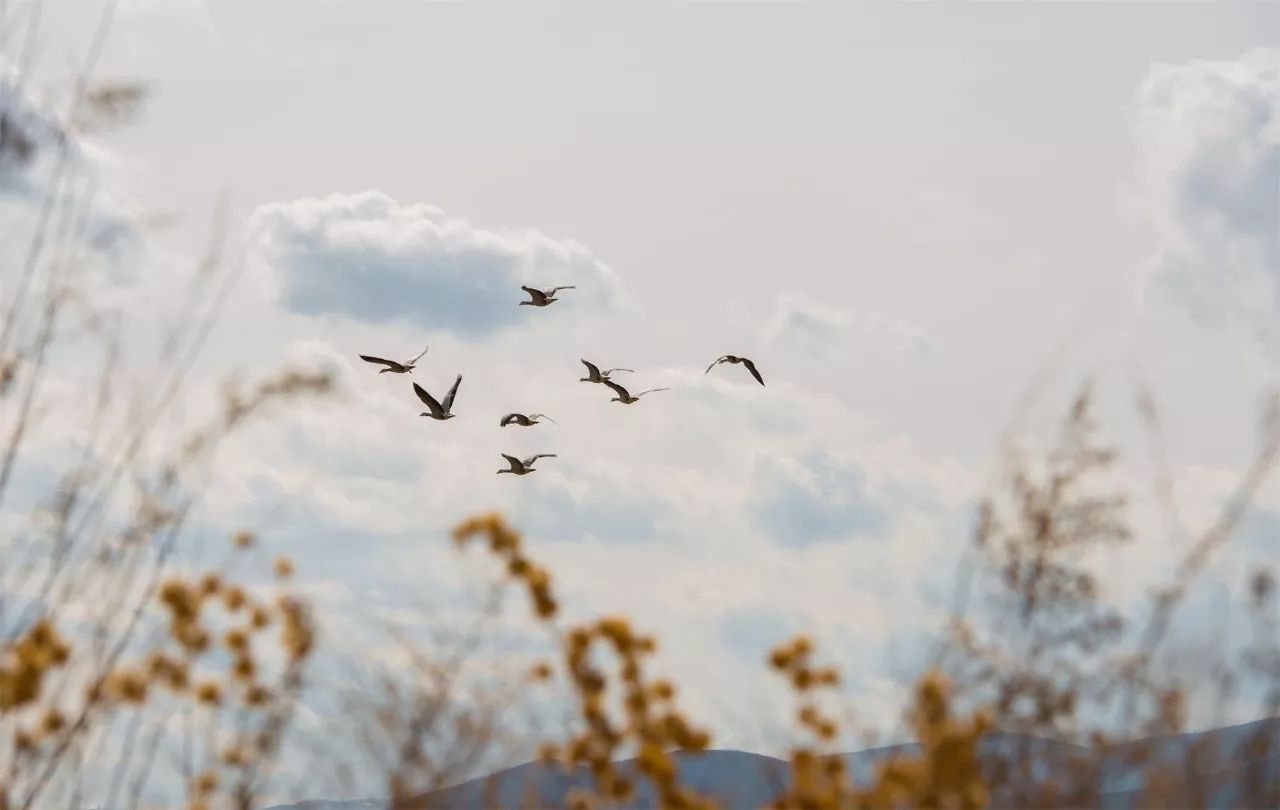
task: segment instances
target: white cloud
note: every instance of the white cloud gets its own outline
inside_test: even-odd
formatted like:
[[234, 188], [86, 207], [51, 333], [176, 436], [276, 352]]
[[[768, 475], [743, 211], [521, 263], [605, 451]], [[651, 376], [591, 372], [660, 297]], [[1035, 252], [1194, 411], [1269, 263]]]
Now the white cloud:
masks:
[[[426, 204], [402, 204], [378, 191], [360, 192], [261, 205], [250, 218], [250, 230], [261, 239], [262, 256], [277, 273], [279, 301], [287, 309], [303, 315], [341, 315], [371, 324], [399, 320], [466, 338], [484, 337], [516, 327], [540, 315], [598, 311], [620, 303], [616, 274], [583, 245], [569, 240], [558, 240], [532, 230], [492, 230], [480, 228]], [[574, 284], [578, 289], [562, 292], [561, 302], [545, 313], [518, 305], [528, 297], [519, 289], [522, 284], [540, 288]]]
[[1201, 324], [1240, 330], [1265, 341], [1272, 350], [1280, 349], [1280, 331], [1275, 329], [1280, 302], [1280, 50], [1255, 49], [1234, 60], [1196, 60], [1178, 64], [1153, 64], [1137, 93], [1137, 141], [1142, 200], [1161, 243], [1152, 268], [1152, 280], [1162, 294], [1186, 310]]
[[[73, 125], [35, 80], [0, 57], [0, 221], [10, 230], [32, 234], [42, 215], [42, 209], [48, 205], [47, 233], [68, 233], [71, 245], [83, 248], [81, 262], [109, 272], [116, 281], [132, 275], [129, 269], [145, 245], [140, 236], [147, 214], [131, 201], [127, 190], [128, 163]], [[22, 240], [8, 240], [6, 251], [26, 251], [28, 243]], [[88, 287], [97, 279], [85, 279], [81, 291], [90, 294]], [[5, 257], [11, 261], [21, 253], [10, 253]]]
[[851, 334], [857, 332], [867, 337], [909, 351], [926, 354], [935, 350], [936, 342], [926, 330], [904, 319], [881, 313], [860, 314], [812, 300], [801, 294], [789, 292], [779, 295], [764, 330], [765, 338], [770, 341], [790, 342], [796, 346], [826, 354], [844, 347]]

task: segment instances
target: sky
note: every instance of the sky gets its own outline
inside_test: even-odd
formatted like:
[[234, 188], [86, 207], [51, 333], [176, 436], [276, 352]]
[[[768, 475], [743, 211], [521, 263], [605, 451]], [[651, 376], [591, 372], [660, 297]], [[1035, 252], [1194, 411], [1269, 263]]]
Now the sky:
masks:
[[[1040, 436], [1057, 422], [1084, 376], [1095, 374], [1104, 433], [1123, 448], [1140, 538], [1105, 575], [1118, 600], [1133, 603], [1182, 550], [1153, 517], [1152, 471], [1132, 408], [1131, 369], [1139, 369], [1162, 409], [1163, 439], [1186, 521], [1203, 527], [1251, 457], [1262, 395], [1274, 387], [1280, 350], [1280, 6], [1262, 3], [578, 3], [500, 4], [326, 0], [123, 0], [96, 72], [151, 83], [154, 94], [139, 122], [93, 141], [115, 208], [104, 216], [180, 215], [173, 227], [147, 235], [117, 293], [125, 309], [144, 316], [206, 245], [218, 209], [249, 263], [205, 355], [191, 408], [228, 373], [261, 373], [288, 362], [320, 363], [338, 375], [342, 397], [298, 410], [226, 448], [203, 509], [210, 531], [261, 521], [269, 547], [296, 557], [301, 580], [336, 617], [335, 655], [372, 656], [375, 643], [348, 630], [360, 615], [447, 622], [469, 609], [459, 595], [481, 562], [457, 560], [446, 530], [474, 511], [502, 510], [552, 570], [571, 618], [624, 612], [663, 639], [658, 666], [681, 682], [690, 712], [725, 730], [717, 745], [778, 751], [768, 727], [782, 691], [762, 665], [769, 647], [804, 629], [847, 675], [846, 696], [868, 722], [892, 726], [908, 680], [945, 616], [956, 566], [1004, 436], [1015, 427]], [[46, 2], [37, 76], [63, 87], [92, 33], [98, 0]], [[1214, 576], [1236, 582], [1255, 560], [1276, 560], [1280, 488], [1263, 492], [1248, 538], [1217, 561]], [[437, 396], [463, 373], [454, 421], [426, 421], [405, 377], [377, 374], [357, 354], [407, 358], [430, 346], [412, 377]], [[626, 408], [580, 378], [580, 358], [636, 370], [618, 378], [639, 388], [670, 386]], [[495, 476], [503, 454], [557, 453], [529, 477]], [[521, 285], [577, 285], [546, 310], [518, 306]], [[752, 356], [768, 384], [760, 388], [740, 366], [705, 367], [724, 352]], [[559, 424], [498, 428], [506, 411], [547, 412]], [[1018, 403], [1042, 374], [1048, 381], [1025, 415]]]

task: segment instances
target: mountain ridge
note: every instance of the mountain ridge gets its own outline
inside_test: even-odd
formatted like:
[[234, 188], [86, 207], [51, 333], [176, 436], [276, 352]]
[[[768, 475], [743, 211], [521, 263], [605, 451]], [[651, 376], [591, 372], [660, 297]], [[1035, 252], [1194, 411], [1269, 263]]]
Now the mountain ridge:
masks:
[[[1218, 768], [1181, 770], [1186, 783], [1174, 787], [1175, 797], [1200, 798], [1204, 801], [1179, 801], [1176, 806], [1240, 807], [1245, 779], [1262, 779], [1267, 789], [1267, 808], [1280, 808], [1280, 716], [1247, 723], [1174, 735], [1156, 735], [1119, 744], [1106, 761], [1099, 761], [1100, 801], [1109, 810], [1122, 810], [1142, 804], [1145, 788], [1141, 773], [1124, 763], [1124, 755], [1145, 749], [1156, 759], [1176, 763], [1206, 748], [1216, 753]], [[583, 766], [571, 771], [534, 760], [428, 792], [414, 801], [412, 806], [449, 810], [486, 810], [497, 807], [562, 807], [569, 790], [591, 786], [591, 773]], [[788, 783], [789, 764], [780, 758], [736, 749], [714, 749], [703, 752], [675, 751], [683, 785], [715, 797], [723, 808], [763, 807], [772, 802]], [[1088, 754], [1091, 748], [1048, 738], [993, 731], [980, 742], [980, 757], [989, 766], [1018, 744], [1045, 773], [1060, 756]], [[915, 742], [839, 754], [856, 783], [870, 779], [878, 762], [919, 749]], [[380, 810], [388, 805], [380, 799], [340, 801], [315, 800], [274, 806], [266, 810]], [[658, 806], [652, 788], [640, 779], [632, 800], [618, 807], [637, 810]], [[1241, 745], [1259, 736], [1272, 738], [1263, 758], [1244, 759]], [[1194, 776], [1215, 775], [1215, 795], [1197, 797]], [[635, 759], [616, 762], [620, 774], [635, 775]], [[1003, 806], [996, 795], [992, 807]]]

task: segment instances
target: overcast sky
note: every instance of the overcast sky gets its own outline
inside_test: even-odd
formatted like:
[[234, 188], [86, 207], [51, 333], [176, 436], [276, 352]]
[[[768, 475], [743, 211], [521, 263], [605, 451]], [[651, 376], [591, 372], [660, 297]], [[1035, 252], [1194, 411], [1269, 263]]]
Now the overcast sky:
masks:
[[[661, 667], [684, 682], [693, 713], [728, 729], [717, 745], [768, 749], [734, 707], [781, 691], [761, 665], [769, 645], [807, 628], [849, 675], [848, 696], [870, 719], [891, 719], [922, 644], [938, 628], [974, 505], [1020, 394], [1048, 363], [1056, 370], [1033, 424], [1052, 425], [1084, 371], [1096, 371], [1107, 432], [1131, 450], [1130, 476], [1142, 487], [1148, 478], [1125, 372], [1136, 362], [1156, 390], [1186, 518], [1200, 526], [1250, 456], [1261, 394], [1275, 381], [1280, 293], [1280, 5], [1264, 3], [547, 3], [495, 4], [327, 0], [124, 0], [98, 74], [153, 81], [156, 93], [140, 123], [106, 140], [119, 199], [186, 217], [158, 243], [190, 257], [205, 245], [216, 200], [225, 191], [237, 239], [252, 239], [253, 261], [200, 372], [210, 383], [233, 369], [261, 371], [290, 360], [331, 363], [351, 396], [304, 410], [228, 449], [206, 511], [220, 526], [276, 515], [270, 543], [298, 558], [302, 578], [333, 603], [392, 613], [448, 593], [469, 568], [456, 564], [444, 530], [474, 510], [498, 508], [529, 535], [533, 554], [551, 564], [572, 617], [623, 611], [664, 638]], [[86, 44], [96, 2], [48, 3], [40, 76], [56, 83]], [[464, 374], [452, 422], [424, 420], [405, 376], [378, 375], [357, 353], [406, 358], [431, 344], [413, 377], [435, 394]], [[581, 357], [633, 369], [625, 384], [672, 387], [627, 408], [611, 402], [606, 388], [579, 383]], [[1114, 588], [1133, 590], [1177, 553], [1166, 536], [1149, 536], [1111, 572]], [[1219, 575], [1236, 578], [1252, 557], [1276, 559], [1273, 533], [1224, 556]], [[577, 284], [549, 309], [519, 308], [520, 284]], [[557, 452], [530, 477], [495, 476], [503, 453]], [[724, 352], [753, 356], [768, 383], [760, 388], [741, 367], [704, 368]], [[497, 428], [508, 410], [550, 413], [559, 425]], [[1257, 526], [1279, 526], [1280, 492], [1267, 491]]]

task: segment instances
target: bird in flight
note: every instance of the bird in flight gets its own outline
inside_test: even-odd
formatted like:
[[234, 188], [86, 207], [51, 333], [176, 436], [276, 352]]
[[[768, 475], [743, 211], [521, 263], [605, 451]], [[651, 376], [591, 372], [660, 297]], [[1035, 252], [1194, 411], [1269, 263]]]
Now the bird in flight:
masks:
[[459, 374], [450, 390], [444, 399], [443, 403], [438, 402], [424, 389], [417, 383], [413, 382], [413, 388], [419, 399], [428, 407], [429, 411], [421, 413], [420, 416], [428, 416], [434, 419], [443, 421], [455, 417], [451, 410], [459, 386], [463, 376]]
[[704, 373], [709, 373], [710, 370], [720, 363], [741, 364], [745, 366], [752, 376], [763, 386], [765, 384], [763, 379], [752, 360], [742, 357], [731, 355], [724, 355], [711, 364]]
[[422, 352], [413, 358], [402, 363], [373, 356], [363, 355], [359, 355], [360, 359], [370, 363], [379, 364], [386, 366], [386, 368], [380, 369], [378, 373], [384, 373], [388, 372], [397, 373], [409, 373], [415, 368], [415, 364], [421, 357], [427, 353], [429, 347], [425, 347]]
[[667, 388], [658, 388], [648, 389], [635, 395], [630, 394], [624, 387], [604, 378], [603, 383], [615, 391], [619, 395], [609, 400], [627, 404], [631, 404], [637, 402], [644, 395], [648, 393], [659, 391], [670, 390]]
[[582, 359], [581, 361], [586, 367], [588, 371], [588, 376], [582, 378], [578, 381], [597, 383], [601, 383], [608, 379], [611, 374], [618, 371], [632, 372], [634, 370], [622, 368], [612, 368], [602, 372], [595, 364]]
[[539, 290], [522, 284], [521, 289], [530, 295], [531, 300], [518, 302], [521, 305], [529, 305], [539, 307], [544, 307], [557, 300], [555, 295], [558, 291], [566, 289], [575, 289], [575, 285], [558, 286], [546, 291]]
[[514, 423], [518, 425], [528, 427], [536, 424], [542, 419], [546, 419], [556, 424], [555, 420], [543, 414], [536, 413], [527, 415], [519, 413], [509, 413], [500, 419], [500, 427], [505, 427], [510, 424]]
[[556, 454], [537, 454], [522, 460], [513, 457], [504, 453], [503, 458], [507, 460], [511, 468], [498, 470], [497, 474], [508, 473], [518, 475], [524, 475], [536, 471], [532, 465], [539, 459], [546, 457], [556, 457]]

